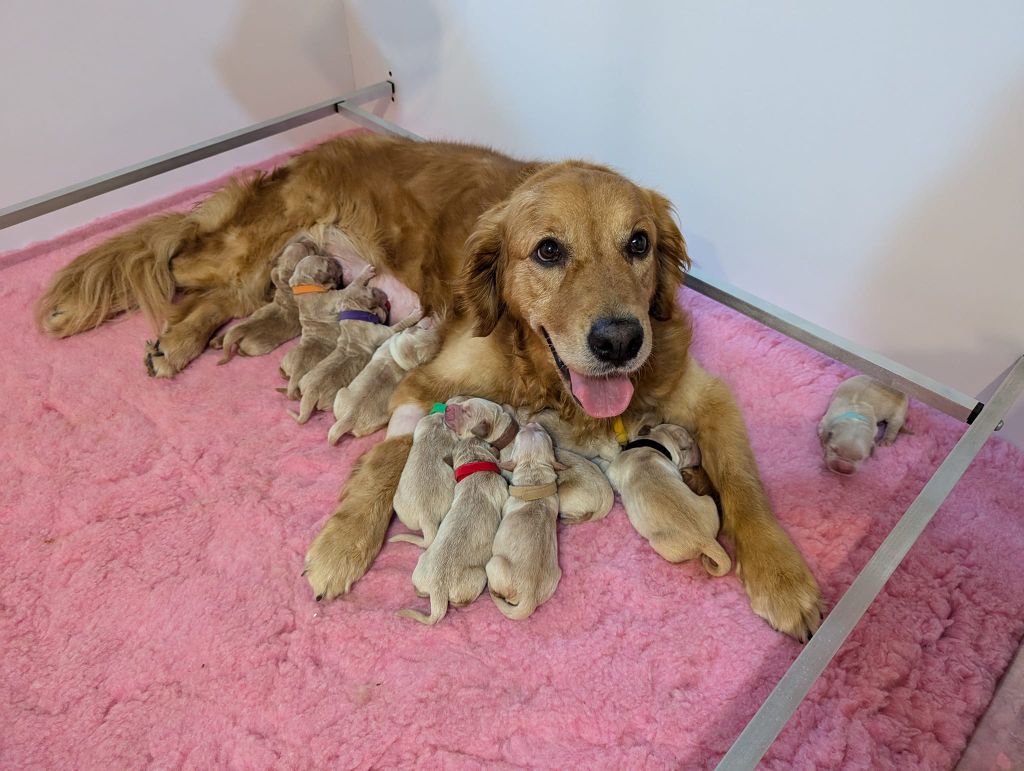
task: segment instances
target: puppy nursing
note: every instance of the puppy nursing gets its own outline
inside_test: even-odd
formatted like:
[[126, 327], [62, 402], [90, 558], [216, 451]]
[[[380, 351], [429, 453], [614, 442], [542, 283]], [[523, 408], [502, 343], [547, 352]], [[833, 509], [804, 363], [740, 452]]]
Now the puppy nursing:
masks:
[[271, 273], [274, 294], [271, 301], [254, 312], [248, 318], [232, 327], [224, 335], [213, 338], [210, 343], [211, 348], [223, 348], [223, 355], [218, 364], [228, 363], [237, 353], [246, 356], [259, 356], [267, 353], [302, 333], [298, 309], [289, 281], [299, 261], [314, 251], [314, 246], [307, 241], [303, 240], [288, 244], [279, 256]]
[[301, 378], [334, 350], [337, 340], [339, 323], [337, 317], [341, 300], [341, 291], [336, 289], [342, 278], [342, 265], [331, 257], [312, 253], [300, 260], [288, 282], [297, 304], [301, 328], [301, 338], [298, 344], [285, 355], [280, 366], [282, 372], [289, 380], [287, 391], [289, 398], [297, 399], [299, 394], [299, 383]]
[[433, 542], [443, 518], [451, 506], [455, 490], [455, 480], [452, 469], [452, 454], [458, 438], [446, 423], [444, 404], [438, 404], [432, 412], [419, 420], [413, 434], [413, 444], [394, 495], [393, 508], [400, 521], [410, 530], [422, 530], [422, 537], [402, 534], [391, 537], [391, 542], [409, 542], [421, 547], [428, 547]]
[[339, 292], [335, 344], [329, 354], [298, 380], [298, 391], [302, 394], [299, 414], [292, 413], [298, 423], [305, 423], [314, 411], [330, 409], [339, 389], [348, 385], [369, 361], [378, 347], [392, 335], [419, 321], [420, 315], [405, 319], [393, 327], [386, 326], [388, 311], [388, 298], [381, 290], [366, 285], [376, 272], [372, 266], [367, 266], [352, 283]]
[[413, 584], [418, 594], [430, 597], [431, 615], [410, 609], [399, 611], [399, 615], [428, 624], [435, 624], [446, 614], [449, 604], [458, 607], [470, 604], [483, 592], [487, 581], [485, 567], [491, 557], [493, 543], [508, 493], [506, 483], [499, 470], [496, 453], [487, 443], [476, 438], [458, 440], [452, 453], [456, 483], [451, 507], [442, 520], [436, 537], [419, 559], [412, 576]]
[[[855, 474], [862, 462], [873, 454], [876, 441], [883, 445], [891, 445], [905, 428], [908, 404], [906, 395], [865, 375], [850, 378], [840, 385], [834, 393], [828, 409], [818, 424], [818, 434], [823, 449], [826, 466], [832, 471], [846, 475]], [[876, 440], [880, 423], [885, 423], [884, 434]]]
[[557, 530], [558, 508], [558, 490], [556, 471], [560, 465], [556, 460], [550, 438], [538, 423], [530, 423], [520, 429], [511, 448], [510, 459], [501, 465], [513, 475], [492, 549], [492, 555], [486, 566], [487, 582], [491, 596], [501, 613], [512, 619], [525, 619], [554, 594], [561, 576], [558, 560]]
[[431, 360], [439, 350], [441, 338], [432, 318], [428, 317], [421, 320], [414, 326], [392, 337], [378, 348], [370, 360], [348, 386], [340, 389], [334, 399], [333, 410], [336, 421], [330, 430], [328, 438], [331, 445], [336, 444], [344, 434], [351, 433], [358, 437], [368, 435], [388, 424], [390, 418], [389, 401], [398, 384], [408, 371]]
[[662, 424], [650, 430], [646, 437], [629, 443], [608, 468], [608, 478], [620, 495], [629, 520], [640, 534], [647, 539], [658, 554], [670, 562], [683, 562], [699, 556], [706, 571], [715, 577], [724, 575], [731, 569], [731, 559], [716, 539], [719, 528], [718, 510], [710, 496], [697, 496], [683, 481], [681, 470], [699, 464], [698, 449], [687, 431], [677, 426]]

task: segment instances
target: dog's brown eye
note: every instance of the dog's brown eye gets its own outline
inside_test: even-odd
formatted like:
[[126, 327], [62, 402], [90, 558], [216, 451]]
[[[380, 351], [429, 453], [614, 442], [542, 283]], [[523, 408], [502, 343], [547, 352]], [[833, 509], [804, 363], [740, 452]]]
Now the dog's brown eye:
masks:
[[647, 254], [649, 247], [649, 240], [646, 233], [640, 231], [632, 235], [628, 245], [628, 252], [633, 256], [641, 256]]
[[552, 238], [542, 240], [533, 254], [534, 259], [541, 264], [554, 264], [563, 260], [564, 253], [560, 244]]

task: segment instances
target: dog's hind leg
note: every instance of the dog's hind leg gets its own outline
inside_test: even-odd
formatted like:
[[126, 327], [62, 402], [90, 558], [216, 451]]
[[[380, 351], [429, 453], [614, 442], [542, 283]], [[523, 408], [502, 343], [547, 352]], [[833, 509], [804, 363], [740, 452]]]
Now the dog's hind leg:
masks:
[[150, 375], [156, 377], [173, 377], [205, 350], [212, 334], [230, 319], [245, 312], [238, 309], [238, 294], [234, 290], [214, 289], [209, 291], [189, 294], [172, 306], [167, 322], [162, 333], [157, 340], [147, 342], [144, 362]]

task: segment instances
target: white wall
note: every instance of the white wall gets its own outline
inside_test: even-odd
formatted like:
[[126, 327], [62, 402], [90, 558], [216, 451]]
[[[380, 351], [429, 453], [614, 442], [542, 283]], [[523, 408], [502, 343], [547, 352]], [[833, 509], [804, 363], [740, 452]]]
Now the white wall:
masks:
[[[336, 0], [307, 0], [295, 3], [261, 0], [142, 2], [138, 0], [95, 0], [79, 3], [48, 0], [4, 0], [0, 5], [0, 77], [3, 86], [0, 125], [0, 208], [37, 195], [353, 90], [353, 80], [343, 8]], [[216, 176], [242, 163], [261, 159], [351, 125], [339, 118], [320, 122], [147, 181], [0, 232], [0, 251], [52, 236], [104, 214], [141, 203]]]
[[[701, 268], [975, 396], [987, 388], [1024, 349], [1024, 5], [1017, 0], [972, 3], [868, 0], [858, 3], [622, 2], [405, 2], [398, 0], [346, 0], [357, 86], [378, 79], [382, 67], [394, 70], [400, 92], [392, 117], [422, 135], [479, 141], [522, 156], [583, 156], [615, 165], [639, 181], [665, 191], [676, 204], [692, 252]], [[1004, 432], [1024, 446], [1024, 408], [1021, 404]]]

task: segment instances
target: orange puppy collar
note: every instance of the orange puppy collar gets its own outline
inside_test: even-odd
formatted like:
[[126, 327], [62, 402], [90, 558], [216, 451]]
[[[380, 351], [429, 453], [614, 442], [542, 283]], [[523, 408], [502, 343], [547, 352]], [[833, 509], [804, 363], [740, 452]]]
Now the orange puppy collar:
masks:
[[292, 287], [292, 295], [299, 295], [313, 293], [325, 293], [328, 291], [327, 287], [313, 284], [302, 284]]

